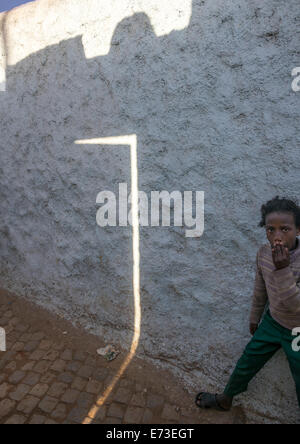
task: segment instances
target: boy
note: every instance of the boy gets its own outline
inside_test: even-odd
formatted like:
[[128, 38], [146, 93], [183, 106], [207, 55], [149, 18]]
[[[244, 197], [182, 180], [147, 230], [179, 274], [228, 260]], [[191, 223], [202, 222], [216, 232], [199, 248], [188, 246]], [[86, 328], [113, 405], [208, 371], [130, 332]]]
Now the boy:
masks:
[[[262, 218], [259, 226], [266, 228], [266, 234], [270, 245], [266, 244], [260, 247], [256, 259], [257, 268], [250, 320], [250, 332], [253, 337], [236, 366], [223, 393], [219, 395], [201, 392], [196, 396], [196, 405], [201, 408], [212, 408], [222, 411], [230, 410], [234, 396], [246, 391], [250, 381], [274, 354], [282, 347], [286, 354], [295, 383], [299, 406], [300, 406], [300, 351], [295, 351], [292, 342], [296, 339], [292, 334], [293, 329], [300, 326], [300, 243], [297, 237], [300, 233], [300, 208], [295, 201], [277, 197], [261, 206], [261, 214]], [[259, 324], [267, 303], [269, 303], [268, 309], [260, 325]]]

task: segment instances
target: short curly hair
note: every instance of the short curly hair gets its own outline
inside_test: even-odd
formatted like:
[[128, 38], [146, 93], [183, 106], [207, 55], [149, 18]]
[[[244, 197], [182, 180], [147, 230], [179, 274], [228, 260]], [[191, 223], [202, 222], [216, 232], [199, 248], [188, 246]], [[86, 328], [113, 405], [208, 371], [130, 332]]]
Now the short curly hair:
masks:
[[277, 196], [273, 198], [273, 199], [262, 205], [261, 210], [261, 220], [258, 226], [263, 228], [266, 224], [266, 216], [273, 212], [281, 212], [292, 213], [294, 216], [296, 228], [300, 228], [300, 208], [297, 199], [290, 199], [282, 197]]

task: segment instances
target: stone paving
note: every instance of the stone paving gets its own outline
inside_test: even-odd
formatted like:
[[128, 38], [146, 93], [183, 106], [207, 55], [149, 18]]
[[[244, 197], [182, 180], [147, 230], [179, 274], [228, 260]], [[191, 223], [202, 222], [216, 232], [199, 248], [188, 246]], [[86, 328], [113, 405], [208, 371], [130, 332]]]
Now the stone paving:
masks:
[[[59, 328], [52, 332], [55, 321], [45, 322], [48, 315], [46, 311], [39, 315], [39, 323], [27, 314], [41, 310], [31, 305], [28, 311], [24, 310], [25, 302], [11, 296], [0, 295], [0, 326], [5, 328], [7, 336], [7, 352], [0, 352], [0, 424], [79, 424], [86, 423], [90, 410], [111, 382], [125, 355], [121, 353], [114, 361], [108, 362], [96, 353], [97, 339], [90, 340], [90, 335], [79, 332], [80, 342], [76, 336], [70, 325], [60, 320]], [[172, 376], [138, 359], [131, 363], [91, 422], [97, 424], [186, 424], [209, 423], [243, 423], [243, 416], [239, 410], [224, 414], [201, 412], [193, 404], [193, 397], [184, 390]]]

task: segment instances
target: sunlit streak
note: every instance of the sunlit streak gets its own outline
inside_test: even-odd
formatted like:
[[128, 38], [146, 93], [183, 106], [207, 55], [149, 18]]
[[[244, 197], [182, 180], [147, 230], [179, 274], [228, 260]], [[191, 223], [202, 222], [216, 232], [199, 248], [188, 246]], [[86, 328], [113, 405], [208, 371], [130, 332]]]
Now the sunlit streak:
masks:
[[82, 140], [75, 141], [75, 144], [110, 145], [125, 145], [130, 146], [131, 158], [131, 183], [132, 205], [132, 230], [133, 260], [133, 285], [134, 307], [134, 333], [130, 350], [120, 368], [105, 391], [98, 399], [94, 406], [90, 410], [83, 422], [85, 424], [90, 424], [96, 416], [99, 410], [103, 405], [115, 386], [119, 379], [125, 371], [135, 354], [139, 343], [141, 324], [140, 284], [140, 260], [139, 237], [138, 195], [138, 174], [137, 151], [137, 135], [125, 135], [125, 136], [102, 138]]

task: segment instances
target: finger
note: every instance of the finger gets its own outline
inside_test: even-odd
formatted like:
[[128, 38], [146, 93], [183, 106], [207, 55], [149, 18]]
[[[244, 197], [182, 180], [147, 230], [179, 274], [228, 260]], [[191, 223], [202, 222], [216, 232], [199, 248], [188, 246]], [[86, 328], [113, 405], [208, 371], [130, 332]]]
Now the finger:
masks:
[[290, 263], [290, 253], [288, 248], [286, 248], [286, 261], [287, 259]]
[[278, 246], [278, 260], [282, 260], [283, 258], [283, 249], [281, 244], [279, 245]]
[[278, 262], [282, 262], [284, 258], [283, 257], [283, 253], [282, 255], [281, 251], [279, 251], [278, 254], [277, 258]]
[[272, 252], [272, 256], [274, 264], [277, 260], [277, 251], [275, 247], [273, 251]]

